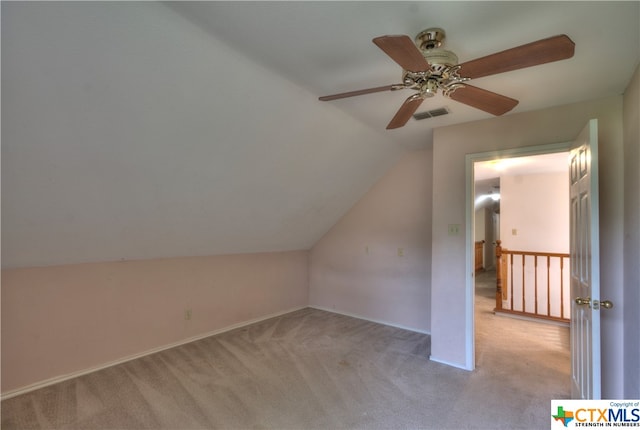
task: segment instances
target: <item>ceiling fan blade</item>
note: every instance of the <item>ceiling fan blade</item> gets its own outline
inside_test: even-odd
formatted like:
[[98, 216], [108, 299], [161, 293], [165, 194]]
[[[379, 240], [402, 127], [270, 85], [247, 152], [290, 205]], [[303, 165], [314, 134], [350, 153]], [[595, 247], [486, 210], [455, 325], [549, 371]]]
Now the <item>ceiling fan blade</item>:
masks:
[[469, 85], [465, 84], [465, 86], [457, 89], [451, 93], [449, 97], [454, 100], [492, 114], [498, 116], [503, 114], [513, 109], [519, 103], [518, 100], [513, 99], [493, 92]]
[[387, 35], [374, 38], [373, 42], [405, 70], [415, 72], [426, 71], [430, 69], [430, 65], [418, 49], [413, 41], [407, 35], [395, 35], [391, 36]]
[[319, 100], [324, 101], [328, 101], [356, 96], [378, 92], [387, 91], [394, 89], [397, 85], [388, 85], [386, 86], [382, 86], [378, 87], [359, 90], [336, 94], [332, 95], [319, 97]]
[[574, 54], [575, 44], [567, 35], [560, 35], [516, 47], [460, 64], [459, 75], [473, 79], [481, 77], [515, 70], [565, 59], [571, 58]]
[[423, 101], [425, 99], [418, 94], [414, 94], [405, 100], [403, 104], [389, 123], [385, 129], [393, 129], [401, 127], [405, 125], [421, 104]]

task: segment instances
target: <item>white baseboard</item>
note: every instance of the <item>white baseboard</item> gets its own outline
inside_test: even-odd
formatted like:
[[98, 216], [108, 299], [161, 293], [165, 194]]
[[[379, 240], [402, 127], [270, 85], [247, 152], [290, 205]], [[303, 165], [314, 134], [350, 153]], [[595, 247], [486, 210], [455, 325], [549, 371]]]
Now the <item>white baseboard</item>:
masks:
[[428, 360], [432, 361], [445, 365], [452, 367], [453, 367], [467, 371], [471, 371], [474, 369], [471, 369], [463, 365], [462, 365], [444, 360], [439, 359], [431, 355], [430, 355]]
[[530, 317], [525, 315], [514, 314], [507, 312], [494, 311], [494, 315], [502, 317], [517, 319], [538, 323], [558, 326], [563, 327], [570, 327], [570, 322], [557, 321], [553, 320], [549, 320], [541, 318]]
[[208, 332], [142, 352], [86, 369], [58, 376], [3, 393], [0, 396], [0, 400], [4, 400], [71, 379], [91, 373], [120, 364], [146, 356], [205, 338], [226, 332], [249, 325], [269, 319], [307, 308], [307, 306], [303, 306], [267, 315], [238, 323], [219, 329]]
[[405, 326], [397, 324], [382, 320], [373, 319], [359, 315], [327, 308], [322, 307], [318, 306], [310, 305], [307, 307], [311, 308], [329, 312], [347, 316], [368, 321], [377, 323], [398, 328], [418, 333], [430, 335], [430, 332], [423, 330]]

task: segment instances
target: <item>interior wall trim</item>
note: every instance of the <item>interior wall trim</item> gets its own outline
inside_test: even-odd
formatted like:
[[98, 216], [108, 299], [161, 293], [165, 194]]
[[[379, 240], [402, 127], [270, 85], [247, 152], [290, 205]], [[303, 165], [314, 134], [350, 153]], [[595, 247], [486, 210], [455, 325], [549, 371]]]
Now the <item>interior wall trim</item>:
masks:
[[300, 306], [283, 311], [266, 315], [234, 324], [215, 330], [191, 337], [169, 344], [161, 346], [93, 367], [62, 375], [51, 378], [22, 387], [0, 394], [0, 401], [24, 394], [71, 379], [88, 374], [153, 354], [182, 345], [226, 332], [286, 314], [307, 308], [307, 306]]
[[329, 312], [363, 320], [380, 324], [393, 327], [427, 335], [431, 335], [430, 331], [423, 330], [392, 323], [386, 321], [368, 318], [363, 316], [346, 312], [342, 312], [336, 310], [313, 305], [310, 305], [307, 307], [319, 310]]

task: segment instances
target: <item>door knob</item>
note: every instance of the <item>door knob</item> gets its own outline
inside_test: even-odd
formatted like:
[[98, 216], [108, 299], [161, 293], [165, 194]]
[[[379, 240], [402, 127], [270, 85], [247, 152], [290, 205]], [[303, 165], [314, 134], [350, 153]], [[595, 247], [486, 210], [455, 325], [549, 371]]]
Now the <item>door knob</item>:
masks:
[[590, 297], [584, 298], [578, 297], [575, 299], [575, 303], [578, 305], [590, 305], [591, 301], [591, 299]]
[[[593, 304], [593, 309], [597, 310], [601, 307], [605, 308], [606, 309], [610, 309], [614, 306], [612, 302], [608, 300], [602, 301], [600, 302], [594, 299]], [[590, 297], [584, 298], [578, 297], [575, 299], [575, 303], [580, 306], [585, 305], [591, 306], [591, 299]]]
[[612, 302], [608, 300], [605, 300], [600, 302], [600, 306], [607, 309], [611, 309], [614, 306]]

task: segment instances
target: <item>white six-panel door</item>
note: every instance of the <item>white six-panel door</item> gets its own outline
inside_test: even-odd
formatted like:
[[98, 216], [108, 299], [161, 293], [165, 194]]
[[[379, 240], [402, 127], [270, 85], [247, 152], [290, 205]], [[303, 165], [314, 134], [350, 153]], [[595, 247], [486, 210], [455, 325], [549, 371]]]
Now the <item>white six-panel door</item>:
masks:
[[571, 146], [570, 167], [570, 217], [571, 303], [571, 353], [572, 397], [576, 399], [601, 399], [600, 328], [600, 289], [599, 236], [597, 131], [597, 120], [591, 120]]

